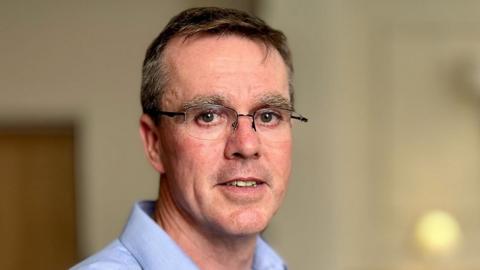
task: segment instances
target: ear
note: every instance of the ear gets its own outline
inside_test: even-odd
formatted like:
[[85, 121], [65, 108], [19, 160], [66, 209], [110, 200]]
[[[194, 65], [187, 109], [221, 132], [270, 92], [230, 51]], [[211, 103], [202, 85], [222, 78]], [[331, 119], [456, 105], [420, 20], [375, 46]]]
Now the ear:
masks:
[[140, 118], [140, 126], [139, 130], [140, 134], [143, 144], [145, 153], [147, 158], [156, 171], [157, 171], [161, 174], [165, 172], [163, 163], [161, 157], [161, 142], [159, 138], [158, 128], [149, 115], [143, 114]]

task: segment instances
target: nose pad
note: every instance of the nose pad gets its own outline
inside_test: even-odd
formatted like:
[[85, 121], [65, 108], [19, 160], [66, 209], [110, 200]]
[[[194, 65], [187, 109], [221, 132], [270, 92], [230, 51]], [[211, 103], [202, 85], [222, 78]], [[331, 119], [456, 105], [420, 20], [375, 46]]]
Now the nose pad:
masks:
[[251, 127], [255, 132], [257, 131], [256, 128], [254, 118], [252, 115], [241, 115], [239, 114], [236, 121], [232, 123], [232, 126], [234, 133], [238, 127], [239, 123], [239, 119], [238, 117], [242, 116], [246, 116], [251, 117], [252, 122]]

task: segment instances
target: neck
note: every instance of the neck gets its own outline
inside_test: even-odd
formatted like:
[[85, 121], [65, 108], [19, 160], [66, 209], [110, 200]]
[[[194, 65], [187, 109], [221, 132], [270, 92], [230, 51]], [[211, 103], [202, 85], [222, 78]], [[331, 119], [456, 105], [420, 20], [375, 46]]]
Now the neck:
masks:
[[167, 179], [160, 180], [160, 195], [156, 204], [155, 215], [155, 220], [197, 265], [201, 269], [223, 270], [224, 269], [235, 270], [252, 269], [253, 258], [256, 242], [256, 235], [241, 236], [231, 235], [225, 235], [203, 227], [179, 207], [173, 198], [169, 188]]

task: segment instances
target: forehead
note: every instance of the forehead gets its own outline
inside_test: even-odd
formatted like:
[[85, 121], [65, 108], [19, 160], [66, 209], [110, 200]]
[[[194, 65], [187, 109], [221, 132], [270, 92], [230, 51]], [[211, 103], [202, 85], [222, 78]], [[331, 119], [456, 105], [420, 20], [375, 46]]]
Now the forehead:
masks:
[[179, 37], [172, 39], [167, 46], [165, 52], [165, 59], [168, 69], [169, 82], [161, 105], [172, 108], [180, 106], [184, 103], [196, 98], [206, 96], [222, 96], [228, 105], [235, 106], [250, 103], [257, 99], [271, 96], [282, 96], [289, 100], [288, 87], [288, 74], [286, 65], [278, 52], [273, 48], [268, 48], [264, 43], [235, 35], [215, 36], [196, 36], [186, 39]]

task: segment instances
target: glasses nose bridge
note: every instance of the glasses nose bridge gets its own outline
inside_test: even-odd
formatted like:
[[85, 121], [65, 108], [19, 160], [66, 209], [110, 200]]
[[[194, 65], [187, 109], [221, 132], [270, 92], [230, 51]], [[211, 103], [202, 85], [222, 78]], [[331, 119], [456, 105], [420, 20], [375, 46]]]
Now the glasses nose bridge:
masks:
[[256, 130], [254, 114], [242, 114], [236, 113], [236, 117], [234, 122], [232, 123], [233, 131], [234, 131], [238, 128], [239, 122], [239, 118], [242, 117], [250, 117], [252, 121], [251, 129], [252, 128], [255, 132], [258, 130]]

